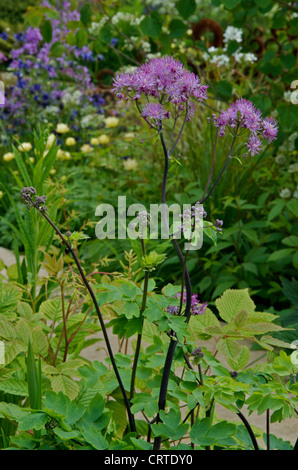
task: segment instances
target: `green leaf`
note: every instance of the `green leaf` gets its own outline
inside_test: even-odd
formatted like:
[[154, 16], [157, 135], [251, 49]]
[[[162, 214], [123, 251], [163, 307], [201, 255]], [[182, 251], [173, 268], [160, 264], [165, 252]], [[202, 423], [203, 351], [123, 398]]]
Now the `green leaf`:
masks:
[[71, 431], [66, 431], [58, 427], [54, 428], [54, 434], [58, 436], [61, 439], [65, 441], [78, 438], [79, 437], [79, 433], [76, 431], [75, 430]]
[[291, 103], [281, 103], [277, 108], [278, 116], [278, 120], [280, 123], [281, 128], [286, 132], [290, 132], [293, 128], [294, 129], [297, 124], [297, 109], [295, 105]]
[[33, 450], [37, 445], [36, 438], [28, 433], [25, 434], [21, 434], [14, 436], [10, 436], [11, 441], [16, 445], [24, 450]]
[[27, 397], [28, 395], [28, 387], [27, 382], [14, 378], [10, 378], [8, 379], [0, 382], [0, 390], [1, 390], [5, 393], [13, 395]]
[[211, 338], [212, 334], [211, 332], [208, 334], [205, 333], [205, 329], [211, 327], [220, 328], [220, 323], [217, 318], [209, 308], [207, 308], [204, 313], [204, 315], [201, 315], [191, 316], [189, 323], [190, 327], [191, 330], [195, 332], [199, 339], [205, 340]]
[[84, 407], [73, 402], [66, 396], [62, 392], [56, 393], [50, 390], [46, 392], [44, 404], [44, 411], [51, 417], [57, 419], [63, 419], [71, 426], [79, 420], [82, 416], [85, 411]]
[[85, 412], [81, 420], [84, 424], [91, 425], [95, 423], [103, 413], [105, 406], [105, 401], [102, 396], [98, 393], [97, 393], [90, 402], [88, 407]]
[[180, 15], [185, 19], [186, 19], [190, 16], [195, 13], [196, 9], [196, 1], [194, 0], [179, 0], [176, 5], [176, 7]]
[[152, 429], [155, 435], [158, 436], [164, 435], [173, 440], [177, 440], [182, 438], [187, 433], [188, 429], [188, 424], [179, 422], [181, 421], [181, 414], [173, 409], [171, 409], [167, 414], [163, 411], [160, 412], [160, 416], [163, 422], [162, 423], [154, 424], [152, 425]]
[[43, 19], [43, 13], [41, 9], [35, 8], [34, 9], [32, 8], [26, 15], [26, 21], [34, 28], [38, 28], [40, 25]]
[[42, 412], [37, 412], [35, 413], [31, 413], [23, 417], [19, 420], [19, 424], [18, 429], [19, 431], [32, 430], [40, 430], [44, 428], [46, 423], [48, 422], [48, 418], [46, 414]]
[[[229, 423], [226, 421], [222, 421], [212, 426], [212, 422], [210, 418], [204, 418], [202, 419], [197, 419], [191, 429], [190, 434], [191, 441], [195, 444], [204, 446], [209, 445], [214, 445], [219, 444], [234, 435], [236, 430], [236, 425]], [[234, 441], [230, 441], [231, 443]]]
[[151, 15], [147, 15], [140, 23], [140, 27], [144, 35], [151, 37], [155, 37], [159, 36], [162, 30], [162, 24], [159, 22], [157, 18]]
[[46, 392], [44, 404], [44, 409], [49, 416], [56, 419], [65, 418], [67, 414], [69, 405], [71, 400], [65, 395], [61, 392], [57, 393], [51, 390]]
[[122, 298], [122, 294], [120, 292], [112, 291], [106, 291], [104, 292], [100, 292], [96, 294], [97, 302], [98, 300], [98, 305], [101, 306], [108, 303], [112, 303], [117, 300], [119, 300]]
[[79, 29], [76, 33], [76, 43], [77, 47], [81, 49], [85, 46], [87, 45], [88, 41], [88, 34], [85, 30], [81, 29]]
[[106, 439], [103, 437], [101, 432], [93, 426], [89, 426], [91, 427], [85, 427], [82, 429], [80, 429], [85, 440], [90, 444], [97, 450], [103, 450], [108, 449], [109, 445]]
[[39, 313], [43, 314], [45, 318], [52, 321], [53, 323], [58, 322], [62, 320], [62, 302], [61, 297], [57, 297], [57, 298], [50, 299], [43, 302], [40, 306]]
[[33, 352], [38, 355], [44, 357], [47, 355], [48, 351], [48, 341], [47, 337], [43, 332], [40, 327], [36, 327], [31, 330], [31, 336]]
[[91, 20], [92, 15], [92, 11], [89, 3], [85, 3], [81, 9], [80, 12], [80, 18], [82, 23], [86, 26], [88, 26]]
[[187, 29], [188, 29], [186, 24], [180, 20], [178, 19], [172, 19], [169, 25], [170, 35], [171, 38], [177, 38], [181, 37], [186, 33]]
[[130, 437], [130, 439], [135, 446], [138, 450], [152, 450], [152, 444], [151, 444], [148, 442], [141, 439], [137, 439], [133, 437]]
[[85, 384], [88, 388], [93, 386], [96, 382], [97, 383], [99, 378], [107, 373], [108, 371], [107, 367], [103, 364], [97, 361], [93, 361], [91, 365], [90, 366], [86, 365], [83, 366], [78, 368], [78, 370], [84, 379]]
[[255, 305], [250, 297], [247, 289], [238, 290], [234, 289], [227, 289], [222, 296], [215, 301], [217, 308], [222, 319], [228, 322], [234, 319], [237, 314], [245, 309], [249, 313], [255, 311]]
[[72, 399], [76, 398], [79, 392], [79, 386], [77, 382], [76, 382], [72, 379], [71, 378], [61, 374], [51, 378], [51, 383], [53, 390], [57, 393], [62, 392], [66, 395], [71, 399]]
[[233, 370], [238, 371], [242, 369], [247, 365], [250, 355], [248, 347], [244, 346], [237, 357], [230, 357], [227, 359], [230, 366]]
[[268, 258], [268, 262], [275, 262], [281, 260], [282, 260], [288, 256], [291, 256], [293, 253], [293, 249], [291, 248], [287, 248], [279, 250], [278, 250], [270, 254], [270, 255]]
[[29, 340], [27, 355], [27, 369], [28, 389], [29, 393], [30, 405], [32, 409], [41, 409], [41, 378], [40, 374], [37, 370], [33, 350]]
[[295, 67], [296, 62], [296, 58], [295, 55], [290, 53], [290, 54], [281, 55], [281, 60], [283, 64], [286, 69], [291, 69], [289, 68]]
[[220, 338], [217, 344], [218, 351], [222, 353], [225, 357], [230, 358], [235, 358], [239, 356], [241, 352], [242, 348], [240, 344], [235, 340], [232, 338], [228, 337], [224, 338]]
[[50, 43], [52, 40], [52, 22], [49, 20], [45, 20], [42, 25], [40, 29], [44, 40], [46, 43]]
[[219, 95], [226, 99], [227, 99], [231, 98], [232, 94], [232, 85], [229, 81], [225, 80], [220, 80], [216, 85], [216, 90]]
[[222, 0], [222, 2], [227, 9], [230, 10], [236, 7], [241, 1], [242, 0]]
[[119, 314], [123, 315], [128, 319], [129, 319], [140, 316], [139, 315], [139, 306], [135, 303], [129, 302], [125, 302], [122, 308], [118, 310], [119, 312]]
[[58, 41], [52, 45], [52, 46], [50, 50], [50, 54], [54, 57], [56, 58], [62, 56], [64, 52], [65, 48], [63, 44], [62, 44]]
[[285, 207], [286, 203], [286, 201], [282, 199], [278, 199], [270, 211], [268, 215], [268, 221], [271, 221], [281, 213]]

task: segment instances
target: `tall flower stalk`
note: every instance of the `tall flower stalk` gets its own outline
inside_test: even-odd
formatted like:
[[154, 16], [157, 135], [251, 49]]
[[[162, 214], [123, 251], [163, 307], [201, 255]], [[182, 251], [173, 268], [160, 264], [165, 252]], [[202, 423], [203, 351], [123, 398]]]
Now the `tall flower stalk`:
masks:
[[32, 187], [24, 187], [21, 192], [21, 196], [25, 205], [28, 209], [35, 208], [45, 219], [52, 227], [60, 238], [69, 252], [72, 256], [75, 262], [82, 279], [89, 293], [94, 305], [102, 330], [107, 348], [114, 372], [116, 376], [125, 404], [131, 432], [136, 432], [135, 420], [130, 408], [130, 403], [116, 363], [104, 321], [95, 295], [86, 276], [74, 249], [72, 247], [70, 241], [65, 238], [65, 237], [47, 214], [47, 207], [45, 204], [46, 200], [46, 196], [38, 196], [36, 193], [36, 189]]
[[[197, 102], [204, 101], [207, 97], [207, 86], [201, 84], [199, 77], [185, 69], [181, 62], [171, 57], [166, 57], [157, 59], [153, 59], [139, 67], [133, 72], [128, 74], [120, 73], [114, 80], [114, 91], [119, 98], [135, 101], [139, 113], [151, 128], [157, 132], [160, 140], [164, 155], [164, 168], [161, 193], [163, 222], [165, 230], [169, 233], [165, 211], [167, 181], [170, 157], [176, 148], [186, 124], [194, 115], [197, 109]], [[249, 135], [244, 145], [252, 156], [258, 155], [262, 148], [262, 140], [266, 140], [270, 143], [276, 139], [277, 129], [277, 123], [271, 118], [262, 118], [261, 113], [251, 102], [241, 98], [231, 105], [218, 116], [213, 115], [213, 120], [209, 119], [217, 129], [210, 172], [204, 193], [198, 204], [203, 204], [211, 195], [235, 154], [233, 154], [236, 140], [244, 134]], [[192, 308], [192, 287], [186, 264], [188, 251], [184, 256], [176, 239], [172, 236], [171, 240], [180, 262], [182, 273], [182, 282], [180, 306], [177, 314], [182, 315], [183, 300], [185, 300], [184, 321], [189, 322]], [[172, 331], [162, 375], [158, 405], [158, 414], [154, 422], [160, 422], [160, 412], [165, 409], [167, 392], [170, 373], [178, 340]], [[218, 140], [228, 130], [232, 135], [232, 140], [229, 152], [222, 169], [209, 190], [208, 189], [211, 183]], [[163, 122], [171, 118], [174, 119], [168, 145], [165, 140]], [[156, 436], [153, 446], [153, 450], [159, 450], [161, 445], [161, 438]], [[175, 139], [174, 134], [177, 122], [182, 119], [182, 123]], [[222, 221], [216, 221], [215, 228], [221, 230]], [[184, 297], [184, 287], [186, 291]]]

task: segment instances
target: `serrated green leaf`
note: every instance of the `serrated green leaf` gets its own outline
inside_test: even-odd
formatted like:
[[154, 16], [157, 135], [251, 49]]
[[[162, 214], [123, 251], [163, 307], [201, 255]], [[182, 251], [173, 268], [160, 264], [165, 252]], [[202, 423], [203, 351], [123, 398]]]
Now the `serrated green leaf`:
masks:
[[19, 421], [18, 431], [35, 430], [37, 431], [43, 429], [48, 420], [48, 418], [46, 414], [42, 412], [37, 412], [35, 413], [31, 413], [23, 417], [19, 420]]
[[229, 337], [225, 338], [220, 338], [217, 344], [218, 351], [228, 358], [234, 358], [239, 356], [241, 352], [242, 347], [241, 346], [236, 340]]
[[27, 382], [14, 378], [11, 378], [4, 381], [0, 381], [0, 390], [1, 390], [5, 393], [13, 395], [21, 396], [25, 397], [28, 396], [28, 387]]
[[250, 297], [247, 289], [239, 289], [241, 290], [233, 289], [229, 289], [224, 292], [222, 296], [215, 301], [217, 308], [222, 319], [229, 323], [232, 319], [233, 320], [238, 313], [245, 310], [249, 313], [255, 311], [255, 305]]
[[244, 346], [241, 350], [238, 356], [238, 357], [233, 358], [231, 357], [227, 358], [228, 363], [233, 370], [238, 371], [244, 368], [247, 364], [250, 356], [248, 347]]
[[79, 392], [79, 387], [78, 383], [74, 381], [74, 380], [67, 376], [61, 374], [51, 378], [51, 385], [53, 389], [56, 393], [62, 392], [66, 395], [71, 399], [72, 399], [76, 398]]

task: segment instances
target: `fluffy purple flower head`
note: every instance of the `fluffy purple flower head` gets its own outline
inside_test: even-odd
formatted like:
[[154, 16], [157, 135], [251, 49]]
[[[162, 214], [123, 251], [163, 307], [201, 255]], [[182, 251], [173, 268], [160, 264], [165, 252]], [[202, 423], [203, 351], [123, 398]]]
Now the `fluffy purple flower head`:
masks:
[[146, 119], [153, 120], [157, 123], [162, 120], [166, 118], [169, 118], [169, 112], [166, 111], [164, 106], [158, 103], [150, 103], [146, 105], [143, 108], [141, 115]]
[[[179, 106], [180, 111], [186, 111], [185, 103], [189, 101], [188, 112], [188, 121], [194, 115], [195, 109], [195, 101], [204, 101], [207, 97], [207, 90], [208, 86], [202, 84], [198, 76], [186, 69], [180, 61], [166, 55], [165, 57], [153, 59], [137, 68], [135, 71], [126, 74], [124, 73], [117, 74], [114, 80], [114, 86], [113, 90], [119, 99], [128, 98], [134, 100], [140, 100], [143, 95], [154, 98], [161, 104], [172, 103]], [[165, 113], [162, 119], [169, 117]]]
[[275, 120], [271, 117], [266, 117], [263, 121], [263, 138], [268, 140], [269, 144], [270, 143], [274, 140], [276, 140], [277, 136], [276, 138], [278, 132], [277, 121]]
[[255, 136], [251, 136], [248, 140], [246, 144], [245, 144], [247, 147], [252, 156], [254, 156], [261, 152], [262, 147], [262, 143], [260, 139], [259, 138]]
[[219, 130], [219, 137], [225, 135], [226, 129], [233, 129], [237, 127], [248, 130], [249, 134], [249, 138], [245, 144], [252, 156], [258, 155], [262, 148], [262, 142], [259, 135], [270, 143], [275, 140], [278, 131], [277, 122], [271, 117], [262, 118], [261, 111], [254, 106], [252, 102], [242, 98], [233, 103], [224, 111], [218, 116], [213, 115], [213, 120], [214, 124]]

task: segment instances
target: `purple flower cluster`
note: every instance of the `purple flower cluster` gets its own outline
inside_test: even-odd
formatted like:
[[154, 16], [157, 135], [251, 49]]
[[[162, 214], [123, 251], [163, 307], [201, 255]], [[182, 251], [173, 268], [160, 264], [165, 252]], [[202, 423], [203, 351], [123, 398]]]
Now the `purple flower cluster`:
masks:
[[[81, 94], [77, 110], [73, 109], [70, 116], [75, 131], [75, 121], [80, 122], [80, 115], [83, 115], [85, 109], [90, 113], [90, 106], [94, 108], [94, 113], [102, 113], [104, 101], [102, 97], [95, 93], [96, 89], [94, 85], [88, 68], [84, 63], [94, 60], [93, 53], [86, 45], [81, 49], [75, 46], [70, 46], [64, 39], [70, 31], [68, 25], [70, 21], [80, 21], [80, 12], [72, 9], [70, 1], [57, 1], [54, 8], [48, 1], [44, 0], [41, 5], [45, 10], [45, 17], [51, 21], [52, 27], [52, 39], [50, 43], [44, 42], [39, 28], [29, 27], [25, 32], [15, 35], [18, 46], [10, 52], [11, 60], [8, 70], [12, 73], [11, 83], [5, 83], [6, 95], [6, 100], [1, 118], [9, 122], [8, 130], [13, 134], [16, 129], [25, 131], [24, 124], [30, 125], [30, 115], [35, 125], [37, 115], [45, 114], [47, 119], [51, 119], [51, 113], [57, 120], [57, 113], [63, 121], [63, 111], [65, 107], [65, 102], [69, 95], [68, 86]], [[55, 43], [63, 45], [63, 51], [59, 57], [53, 57], [50, 50]]]
[[47, 210], [47, 206], [45, 205], [46, 199], [47, 199], [45, 195], [41, 196], [37, 196], [36, 193], [36, 189], [33, 187], [24, 187], [21, 191], [21, 197], [28, 210], [32, 207], [34, 207], [41, 212], [46, 212]]
[[128, 98], [134, 100], [140, 100], [143, 95], [156, 99], [158, 103], [151, 102], [145, 105], [141, 113], [144, 118], [161, 122], [162, 120], [170, 117], [169, 113], [164, 106], [168, 103], [173, 103], [181, 113], [186, 112], [188, 121], [194, 114], [196, 109], [196, 105], [195, 101], [204, 101], [207, 97], [207, 90], [208, 86], [202, 84], [198, 76], [186, 69], [180, 61], [166, 55], [165, 57], [153, 59], [137, 68], [136, 70], [130, 73], [123, 73], [117, 74], [114, 80], [114, 86], [113, 90], [120, 99]]
[[[193, 294], [191, 298], [191, 311], [192, 315], [203, 315], [208, 305], [206, 302], [201, 303], [198, 299], [198, 294]], [[179, 313], [179, 306], [168, 306], [167, 308], [167, 312], [171, 314], [175, 315]], [[186, 304], [187, 298], [187, 294], [185, 291], [183, 294], [183, 298], [182, 300], [183, 304]], [[174, 296], [176, 298], [181, 298], [181, 294], [179, 293]]]
[[252, 102], [241, 97], [218, 116], [213, 115], [213, 121], [215, 125], [219, 130], [219, 136], [223, 136], [227, 128], [234, 129], [237, 125], [240, 128], [247, 129], [250, 134], [246, 145], [252, 156], [257, 155], [262, 150], [262, 141], [259, 136], [261, 136], [270, 143], [275, 140], [278, 132], [277, 122], [271, 117], [262, 118], [260, 110], [255, 108]]

